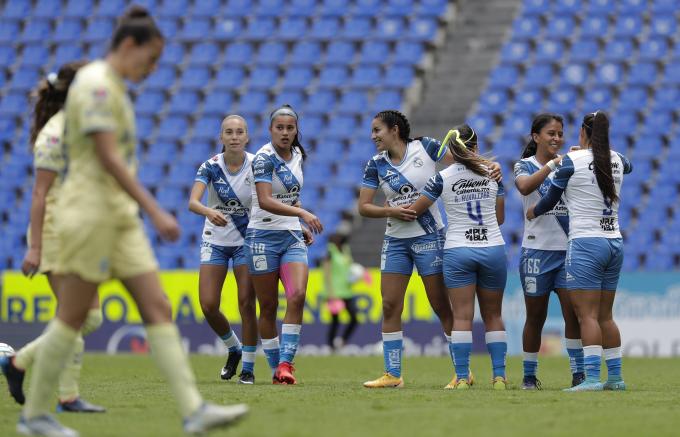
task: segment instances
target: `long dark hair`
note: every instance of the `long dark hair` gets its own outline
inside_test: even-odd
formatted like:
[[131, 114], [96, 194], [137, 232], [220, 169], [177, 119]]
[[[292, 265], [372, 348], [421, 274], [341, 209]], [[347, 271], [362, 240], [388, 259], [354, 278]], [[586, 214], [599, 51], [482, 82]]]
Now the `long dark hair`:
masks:
[[395, 110], [387, 110], [379, 112], [374, 118], [382, 121], [387, 127], [391, 129], [392, 127], [397, 126], [399, 131], [399, 138], [408, 144], [410, 140], [410, 125], [408, 120], [404, 114], [399, 111]]
[[32, 149], [41, 129], [43, 128], [50, 118], [63, 108], [66, 98], [68, 90], [79, 68], [87, 63], [84, 61], [76, 61], [62, 65], [57, 74], [51, 73], [40, 81], [34, 92], [36, 99], [33, 119], [30, 131], [30, 144]]
[[611, 165], [611, 153], [609, 139], [609, 120], [605, 113], [601, 111], [594, 112], [596, 113], [587, 114], [583, 119], [582, 127], [589, 142], [590, 142], [593, 159], [594, 171], [598, 185], [606, 202], [610, 205], [619, 200], [615, 187]]
[[444, 140], [444, 144], [450, 149], [456, 162], [462, 164], [467, 168], [477, 174], [484, 177], [488, 177], [488, 171], [486, 165], [488, 161], [475, 152], [478, 140], [476, 132], [467, 124], [462, 124], [455, 127], [448, 132]]
[[293, 117], [296, 121], [297, 131], [295, 138], [293, 140], [291, 148], [293, 150], [297, 149], [302, 157], [303, 161], [306, 161], [307, 155], [300, 141], [301, 133], [299, 129], [298, 116], [290, 104], [283, 104], [278, 108], [273, 111], [270, 115], [270, 129], [273, 124], [274, 118], [280, 115], [289, 115]]
[[125, 38], [132, 37], [136, 45], [141, 45], [155, 38], [163, 39], [162, 33], [147, 9], [137, 5], [132, 5], [119, 19], [110, 44], [110, 49], [115, 50]]
[[534, 118], [532, 122], [531, 130], [530, 135], [530, 140], [525, 147], [522, 153], [522, 158], [527, 158], [535, 155], [537, 151], [537, 144], [533, 138], [533, 134], [540, 134], [540, 131], [549, 123], [554, 120], [564, 125], [562, 116], [556, 114], [550, 113], [541, 113]]

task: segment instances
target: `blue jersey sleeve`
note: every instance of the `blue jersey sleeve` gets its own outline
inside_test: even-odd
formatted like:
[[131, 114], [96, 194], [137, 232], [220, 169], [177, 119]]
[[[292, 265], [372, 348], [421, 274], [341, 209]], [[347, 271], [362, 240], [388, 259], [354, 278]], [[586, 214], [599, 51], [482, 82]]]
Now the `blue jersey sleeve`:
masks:
[[504, 186], [502, 182], [497, 182], [498, 186], [497, 195], [497, 197], [500, 197], [505, 195], [505, 191]]
[[365, 168], [364, 174], [362, 182], [362, 186], [369, 188], [376, 189], [379, 187], [379, 180], [377, 166], [374, 159], [370, 159]]
[[557, 170], [555, 175], [551, 182], [554, 185], [563, 190], [565, 189], [570, 178], [574, 172], [574, 166], [573, 162], [570, 157], [567, 155], [563, 157], [560, 167]]
[[564, 191], [564, 189], [554, 184], [550, 186], [548, 191], [534, 207], [534, 215], [539, 216], [553, 209], [557, 204], [561, 198]]
[[427, 153], [433, 161], [438, 162], [443, 158], [446, 152], [446, 147], [441, 144], [438, 140], [428, 137], [422, 137], [420, 140]]
[[514, 175], [515, 179], [516, 179], [521, 176], [531, 176], [532, 172], [528, 161], [521, 160], [517, 162], [516, 162], [514, 166]]
[[616, 152], [622, 161], [624, 166], [623, 173], [625, 174], [629, 174], [633, 171], [633, 167], [631, 161], [626, 157], [623, 154]]
[[207, 185], [209, 184], [212, 178], [211, 179], [211, 174], [208, 163], [204, 162], [199, 168], [196, 175], [195, 180], [197, 182], [201, 182]]
[[443, 189], [443, 179], [440, 173], [438, 173], [431, 177], [428, 181], [424, 188], [422, 189], [421, 193], [430, 199], [430, 200], [435, 201], [441, 196]]
[[260, 182], [272, 183], [273, 174], [274, 170], [274, 165], [270, 157], [266, 154], [260, 152], [255, 158], [252, 165], [254, 181], [255, 183]]

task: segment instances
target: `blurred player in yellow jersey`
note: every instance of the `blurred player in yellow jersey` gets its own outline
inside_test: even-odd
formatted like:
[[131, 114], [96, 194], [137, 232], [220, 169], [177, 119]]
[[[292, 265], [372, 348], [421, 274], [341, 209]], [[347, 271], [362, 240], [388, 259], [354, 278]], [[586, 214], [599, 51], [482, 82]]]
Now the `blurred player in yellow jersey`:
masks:
[[50, 395], [54, 390], [58, 376], [73, 351], [77, 337], [99, 283], [111, 278], [119, 278], [137, 304], [145, 324], [152, 357], [167, 380], [179, 406], [185, 432], [200, 433], [208, 429], [229, 424], [247, 412], [245, 404], [223, 407], [205, 403], [199, 393], [176, 327], [172, 322], [170, 305], [160, 285], [157, 263], [138, 214], [139, 207], [149, 216], [162, 239], [177, 240], [180, 231], [175, 219], [161, 208], [134, 176], [136, 172], [134, 110], [124, 81], [140, 82], [154, 70], [163, 49], [164, 40], [153, 19], [143, 7], [131, 7], [119, 21], [105, 59], [90, 63], [78, 72], [66, 101], [65, 145], [68, 158], [68, 168], [57, 207], [56, 224], [60, 248], [56, 272], [61, 276], [59, 288], [60, 302], [55, 319], [47, 328], [37, 354], [25, 407], [17, 428], [20, 433], [31, 435], [78, 436], [77, 432], [63, 426], [48, 414]]
[[[63, 146], [64, 116], [63, 107], [67, 93], [77, 71], [85, 62], [74, 62], [63, 65], [57, 74], [52, 73], [40, 82], [36, 91], [37, 96], [31, 133], [31, 142], [34, 146], [35, 182], [33, 188], [29, 233], [27, 238], [29, 247], [22, 266], [22, 271], [30, 277], [39, 272], [45, 274], [52, 290], [57, 293], [59, 276], [54, 274], [59, 248], [54, 222], [56, 201], [58, 197], [66, 165]], [[66, 412], [105, 412], [104, 408], [90, 403], [80, 398], [78, 383], [82, 366], [82, 356], [84, 348], [83, 336], [97, 329], [102, 324], [102, 316], [97, 295], [95, 294], [82, 329], [78, 336], [74, 353], [60, 377], [58, 391], [59, 404], [56, 410]], [[40, 336], [19, 350], [15, 357], [0, 362], [0, 366], [7, 378], [11, 396], [21, 405], [25, 402], [22, 385], [25, 370], [32, 365], [39, 345], [44, 337]]]

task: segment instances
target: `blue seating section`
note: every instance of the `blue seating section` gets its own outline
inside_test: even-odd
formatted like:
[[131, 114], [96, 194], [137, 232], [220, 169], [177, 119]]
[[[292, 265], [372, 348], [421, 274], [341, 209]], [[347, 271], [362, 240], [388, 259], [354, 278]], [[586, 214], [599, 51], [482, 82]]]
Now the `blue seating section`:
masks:
[[[627, 243], [624, 269], [670, 270], [680, 268], [680, 247], [677, 243], [680, 232], [680, 166], [675, 162], [680, 154], [680, 45], [677, 38], [678, 1], [658, 0], [524, 0], [523, 9], [514, 21], [511, 34], [501, 50], [499, 64], [489, 73], [488, 82], [468, 120], [481, 136], [482, 147], [501, 160], [507, 180], [528, 139], [532, 117], [541, 112], [555, 112], [565, 116], [565, 149], [578, 143], [579, 128], [584, 114], [601, 109], [607, 111], [611, 118], [610, 136], [613, 147], [631, 158], [635, 171], [624, 179], [620, 220]], [[510, 265], [517, 266], [523, 226], [520, 196], [513, 183], [507, 181], [506, 222], [502, 228], [506, 241], [512, 244]]]
[[[220, 149], [217, 139], [222, 116], [240, 112], [249, 122], [250, 152], [268, 141], [268, 114], [277, 105], [290, 102], [301, 115], [300, 130], [308, 155], [303, 202], [320, 216], [327, 230], [310, 249], [310, 259], [315, 260], [324, 255], [326, 237], [339, 225], [342, 211], [352, 206], [365, 163], [375, 151], [370, 141], [369, 122], [378, 110], [401, 107], [404, 89], [411, 85], [417, 67], [433, 38], [448, 7], [449, 0], [252, 0], [14, 0], [0, 3], [0, 59], [0, 140], [6, 153], [0, 157], [0, 232], [12, 242], [24, 244], [32, 180], [31, 159], [27, 144], [31, 105], [28, 95], [40, 79], [66, 61], [103, 56], [117, 16], [132, 2], [149, 7], [166, 38], [166, 46], [157, 70], [142, 84], [132, 87], [136, 105], [142, 181], [178, 217], [185, 236], [179, 244], [161, 244], [150, 224], [146, 224], [163, 268], [196, 268], [202, 220], [185, 209], [197, 166]], [[24, 251], [14, 248], [0, 251], [0, 268], [19, 268]]]

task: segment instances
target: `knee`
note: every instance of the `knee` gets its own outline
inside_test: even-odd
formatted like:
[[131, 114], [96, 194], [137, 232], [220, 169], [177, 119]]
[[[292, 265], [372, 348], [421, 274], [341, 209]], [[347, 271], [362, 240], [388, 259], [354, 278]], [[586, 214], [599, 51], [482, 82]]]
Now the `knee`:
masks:
[[306, 290], [299, 288], [294, 288], [287, 297], [287, 304], [289, 307], [300, 308], [304, 307], [305, 300], [306, 296]]
[[205, 299], [200, 302], [202, 312], [205, 316], [209, 316], [216, 315], [219, 311], [219, 300], [211, 299]]
[[96, 330], [102, 325], [103, 321], [103, 317], [102, 310], [99, 308], [95, 309], [90, 309], [84, 322], [81, 329], [82, 335], [85, 336], [91, 333]]
[[263, 299], [259, 301], [260, 314], [260, 318], [267, 320], [272, 320], [276, 318], [276, 314], [278, 307], [278, 299]]
[[254, 315], [256, 311], [256, 306], [254, 300], [250, 298], [239, 298], [239, 311], [242, 316], [247, 315]]
[[400, 318], [402, 313], [403, 303], [389, 300], [384, 300], [382, 305], [383, 309], [383, 316], [385, 319]]

